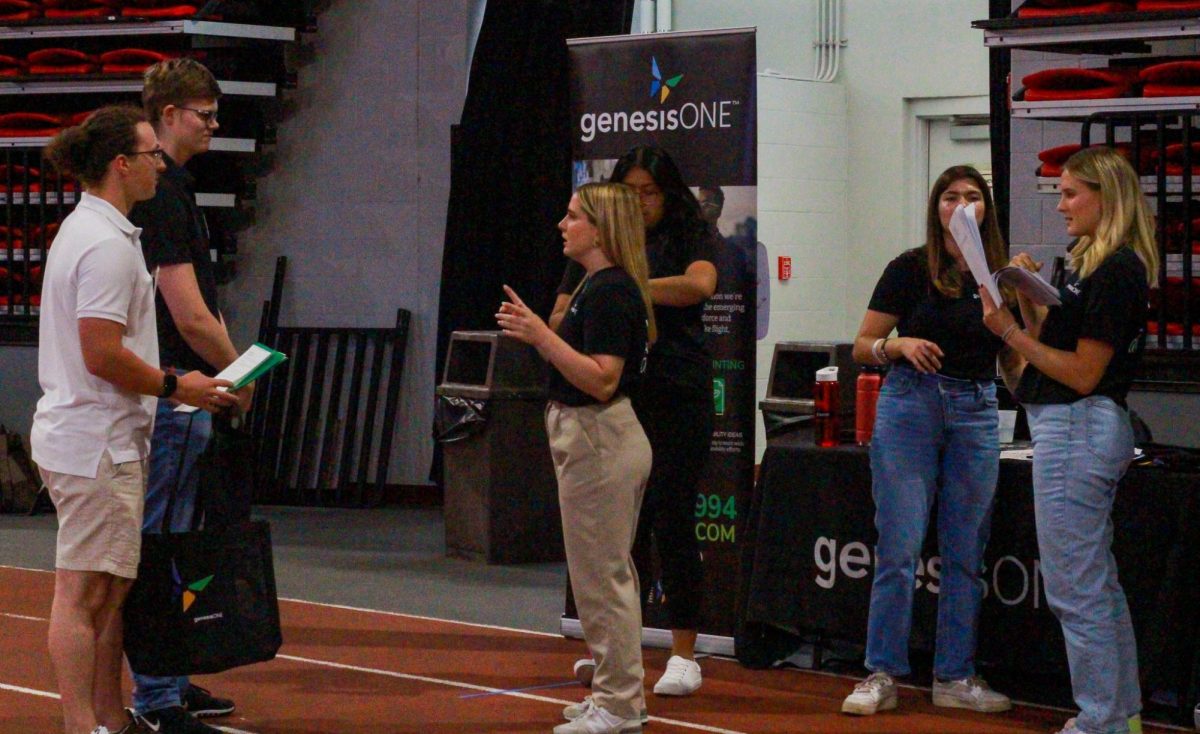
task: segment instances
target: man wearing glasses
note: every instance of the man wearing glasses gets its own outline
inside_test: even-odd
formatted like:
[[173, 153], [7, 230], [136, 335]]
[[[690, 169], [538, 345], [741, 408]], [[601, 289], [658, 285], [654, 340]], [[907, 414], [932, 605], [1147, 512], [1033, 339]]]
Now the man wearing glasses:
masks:
[[111, 105], [94, 112], [80, 125], [62, 131], [47, 145], [45, 156], [61, 173], [74, 176], [85, 187], [76, 206], [62, 223], [46, 263], [39, 337], [38, 376], [44, 393], [37, 404], [32, 433], [32, 452], [58, 513], [54, 595], [48, 631], [49, 649], [59, 688], [66, 734], [129, 734], [139, 729], [121, 707], [122, 605], [138, 569], [149, 441], [156, 400], [162, 397], [213, 410], [235, 398], [217, 388], [230, 385], [195, 372], [176, 377], [160, 369], [154, 311], [154, 283], [145, 266], [137, 228], [126, 218], [134, 203], [153, 197], [163, 164], [155, 135], [140, 109]]
[[[160, 362], [165, 370], [183, 373], [198, 370], [211, 376], [238, 358], [218, 307], [216, 278], [211, 258], [207, 225], [195, 199], [194, 178], [183, 166], [194, 156], [208, 151], [217, 124], [219, 85], [209, 70], [191, 58], [176, 58], [157, 63], [144, 72], [143, 106], [163, 150], [165, 167], [155, 197], [134, 207], [129, 219], [142, 228], [141, 241], [148, 269], [157, 272], [156, 312]], [[206, 413], [181, 413], [164, 400], [158, 406], [152, 438], [143, 532], [161, 532], [169, 497], [175, 492], [172, 515], [166, 522], [171, 531], [191, 530], [198, 487], [197, 461], [212, 436], [212, 416]], [[143, 724], [159, 734], [215, 734], [218, 730], [199, 721], [200, 717], [224, 716], [234, 711], [234, 702], [213, 696], [184, 677], [150, 677], [134, 673], [134, 708]], [[238, 391], [239, 409], [249, 408], [250, 389]]]

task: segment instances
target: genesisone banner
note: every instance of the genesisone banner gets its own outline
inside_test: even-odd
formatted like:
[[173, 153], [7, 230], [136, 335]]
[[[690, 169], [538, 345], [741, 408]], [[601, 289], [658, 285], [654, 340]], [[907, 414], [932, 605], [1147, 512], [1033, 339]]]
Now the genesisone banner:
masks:
[[[701, 543], [706, 583], [703, 634], [732, 637], [737, 568], [736, 517], [747, 504], [753, 481], [755, 420], [756, 244], [757, 218], [755, 33], [753, 28], [577, 39], [569, 40], [575, 184], [607, 180], [616, 159], [636, 145], [655, 145], [669, 152], [700, 201], [705, 215], [720, 231], [724, 245], [718, 256], [718, 290], [706, 305], [703, 319], [714, 366], [713, 403], [715, 426], [706, 480], [696, 488], [695, 533]], [[641, 578], [645, 628], [667, 629], [661, 605], [661, 576], [656, 571], [653, 579]], [[570, 598], [562, 629], [569, 635], [579, 630]], [[714, 647], [732, 653], [732, 646], [701, 638], [701, 647]]]

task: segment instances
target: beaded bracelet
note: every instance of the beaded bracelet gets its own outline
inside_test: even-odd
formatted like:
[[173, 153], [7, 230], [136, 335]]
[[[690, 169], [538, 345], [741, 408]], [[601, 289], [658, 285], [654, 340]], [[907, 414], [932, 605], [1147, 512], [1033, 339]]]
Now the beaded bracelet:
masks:
[[878, 338], [874, 343], [871, 350], [873, 356], [877, 363], [881, 365], [886, 364], [890, 361], [886, 353], [886, 343], [890, 337]]

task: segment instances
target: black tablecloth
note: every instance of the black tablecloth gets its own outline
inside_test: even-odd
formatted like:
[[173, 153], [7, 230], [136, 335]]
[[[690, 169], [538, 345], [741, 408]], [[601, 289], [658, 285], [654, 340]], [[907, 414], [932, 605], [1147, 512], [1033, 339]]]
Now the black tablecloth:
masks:
[[[815, 448], [807, 431], [773, 441], [765, 451], [757, 488], [738, 534], [741, 547], [738, 614], [737, 655], [747, 665], [764, 666], [794, 650], [802, 633], [862, 644], [865, 640], [876, 536], [867, 450], [857, 447]], [[1153, 466], [1132, 466], [1120, 484], [1114, 508], [1114, 551], [1134, 622], [1144, 687], [1148, 691], [1173, 691], [1182, 701], [1195, 701], [1200, 628], [1200, 473]], [[1039, 574], [1029, 461], [1002, 460], [990, 543], [985, 557], [987, 590], [981, 615], [978, 654], [980, 663], [1010, 670], [1067, 676], [1062, 630], [1047, 606]], [[911, 644], [916, 650], [933, 650], [937, 594], [936, 521], [934, 517], [918, 574]]]

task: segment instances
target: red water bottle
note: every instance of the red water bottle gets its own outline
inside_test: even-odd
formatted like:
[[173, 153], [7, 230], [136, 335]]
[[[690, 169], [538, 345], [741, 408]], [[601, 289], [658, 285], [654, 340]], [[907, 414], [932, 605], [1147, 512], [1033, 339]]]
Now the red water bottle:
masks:
[[814, 438], [816, 445], [823, 447], [837, 446], [839, 442], [839, 401], [838, 368], [834, 366], [820, 368], [816, 373], [816, 381], [814, 387]]
[[875, 419], [877, 402], [882, 381], [882, 377], [878, 369], [870, 366], [863, 366], [857, 379], [856, 389], [855, 435], [858, 446], [865, 446], [869, 444], [872, 436]]

